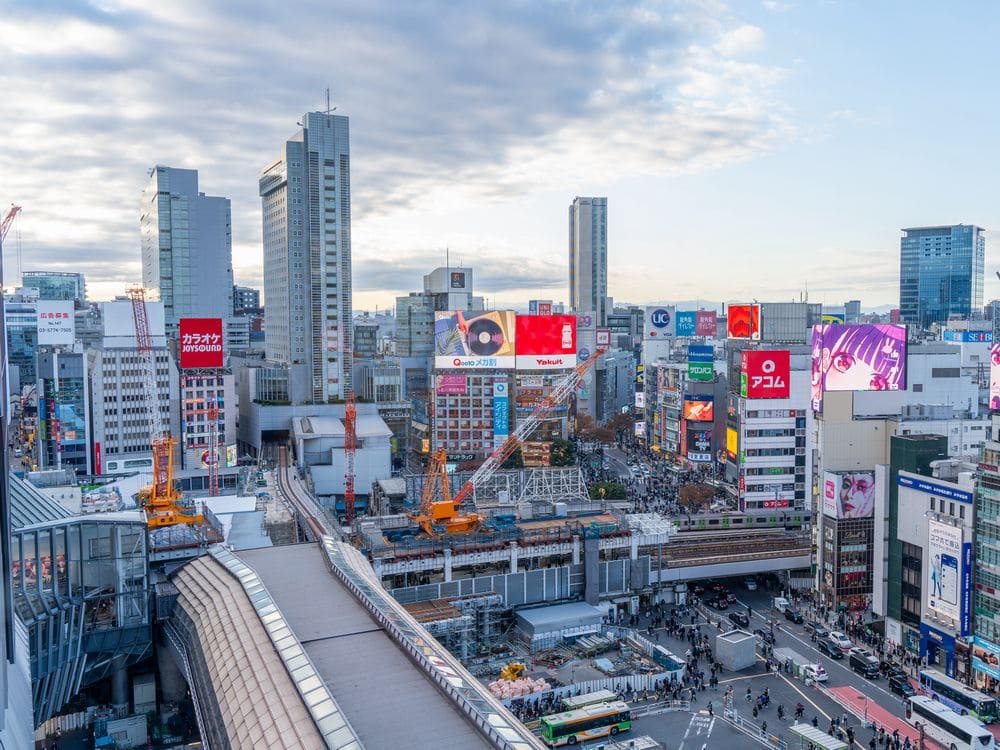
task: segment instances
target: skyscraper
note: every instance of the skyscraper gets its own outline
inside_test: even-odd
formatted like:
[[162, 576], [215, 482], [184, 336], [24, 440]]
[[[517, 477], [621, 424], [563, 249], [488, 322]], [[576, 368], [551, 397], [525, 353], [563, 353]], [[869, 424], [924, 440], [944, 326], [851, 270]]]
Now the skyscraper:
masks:
[[40, 300], [73, 301], [78, 309], [86, 306], [86, 291], [85, 278], [82, 273], [47, 271], [25, 271], [22, 275], [22, 287], [38, 289]]
[[569, 287], [570, 309], [575, 312], [595, 312], [598, 326], [606, 326], [607, 317], [607, 199], [603, 197], [578, 197], [574, 198], [569, 210]]
[[265, 352], [269, 361], [308, 367], [313, 402], [344, 398], [351, 385], [352, 362], [351, 233], [349, 118], [315, 111], [301, 118], [302, 128], [286, 142], [279, 158], [262, 171], [259, 184], [263, 215], [265, 323]]
[[198, 191], [198, 171], [157, 166], [150, 170], [150, 179], [142, 195], [140, 213], [143, 283], [147, 290], [157, 290], [163, 303], [167, 335], [176, 336], [179, 319], [189, 317], [217, 317], [229, 320], [233, 313], [233, 285], [230, 199], [208, 196]]
[[947, 226], [923, 227], [904, 229], [900, 244], [900, 314], [904, 322], [925, 326], [938, 322], [947, 321], [952, 314], [967, 318], [983, 309], [985, 230], [978, 226], [961, 224]]

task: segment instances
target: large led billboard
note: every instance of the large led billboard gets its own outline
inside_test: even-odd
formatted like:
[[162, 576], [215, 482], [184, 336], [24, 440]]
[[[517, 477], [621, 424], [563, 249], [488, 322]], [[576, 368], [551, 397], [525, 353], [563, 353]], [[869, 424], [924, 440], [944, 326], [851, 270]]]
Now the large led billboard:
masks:
[[906, 368], [907, 338], [905, 325], [818, 325], [813, 328], [812, 341], [812, 392], [813, 408], [819, 411], [822, 401], [822, 393], [828, 391], [893, 391], [906, 389]]
[[737, 430], [731, 427], [727, 427], [726, 436], [726, 453], [729, 458], [733, 460], [737, 459], [738, 443], [738, 435]]
[[181, 369], [220, 368], [224, 366], [223, 331], [222, 318], [181, 318], [179, 322], [179, 356]]
[[711, 462], [712, 458], [712, 430], [693, 429], [689, 428], [687, 432], [686, 449], [686, 456], [691, 462], [706, 463]]
[[963, 576], [964, 572], [963, 555], [963, 528], [929, 518], [927, 552], [929, 561], [926, 584], [927, 588], [927, 610], [955, 621], [959, 620]]
[[1000, 410], [1000, 343], [996, 343], [991, 346], [990, 381], [990, 390], [989, 399], [990, 409], [994, 411]]
[[576, 315], [517, 315], [516, 320], [516, 366], [518, 370], [542, 370], [575, 367], [577, 363]]
[[739, 305], [729, 305], [727, 315], [727, 329], [728, 337], [734, 339], [744, 339], [759, 340], [761, 336], [760, 327], [760, 304], [741, 304]]
[[712, 422], [714, 419], [714, 407], [713, 396], [709, 395], [697, 395], [689, 394], [684, 396], [683, 415], [684, 419], [689, 421], [704, 422]]
[[645, 309], [644, 335], [648, 339], [671, 338], [676, 337], [676, 312], [674, 306], [652, 306]]
[[790, 350], [743, 350], [742, 357], [740, 383], [740, 392], [743, 397], [758, 399], [787, 399], [790, 395]]
[[513, 311], [493, 311], [478, 313], [457, 312], [436, 312], [435, 317], [435, 334], [434, 339], [435, 367], [439, 369], [511, 369], [515, 367], [515, 355], [516, 317]]
[[863, 471], [861, 472], [825, 472], [824, 476], [822, 500], [822, 513], [828, 517], [840, 519], [853, 519], [868, 518], [874, 514], [875, 487], [874, 472]]

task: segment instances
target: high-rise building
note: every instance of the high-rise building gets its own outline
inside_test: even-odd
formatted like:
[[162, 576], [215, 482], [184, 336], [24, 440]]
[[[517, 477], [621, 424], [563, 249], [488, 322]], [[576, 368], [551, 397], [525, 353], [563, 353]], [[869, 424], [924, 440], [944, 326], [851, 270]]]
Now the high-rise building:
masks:
[[39, 467], [45, 469], [72, 469], [82, 476], [91, 474], [91, 460], [88, 437], [90, 409], [89, 410], [87, 356], [81, 352], [64, 352], [52, 350], [38, 354], [38, 422]]
[[278, 159], [263, 169], [259, 182], [263, 213], [265, 320], [265, 351], [268, 361], [305, 366], [309, 372], [312, 400], [320, 402], [344, 398], [351, 387], [352, 370], [351, 221], [349, 123], [348, 117], [311, 111], [301, 119], [302, 128], [286, 142]]
[[974, 655], [972, 662], [975, 685], [993, 692], [1000, 684], [1000, 671], [995, 664], [982, 658], [981, 653], [1000, 654], [1000, 622], [996, 616], [1000, 609], [1000, 550], [996, 542], [1000, 527], [1000, 421], [1000, 415], [994, 413], [990, 440], [986, 444], [978, 466], [975, 502], [975, 523], [976, 527], [974, 557], [976, 566], [973, 611], [973, 643]]
[[38, 298], [42, 300], [65, 301], [74, 301], [77, 308], [83, 308], [86, 304], [86, 289], [85, 278], [82, 273], [45, 271], [27, 271], [22, 274], [22, 287], [38, 289]]
[[260, 290], [255, 288], [242, 286], [234, 286], [233, 291], [233, 298], [234, 304], [233, 309], [234, 313], [240, 313], [248, 311], [256, 311], [260, 309]]
[[147, 290], [156, 290], [164, 307], [167, 336], [176, 336], [179, 318], [201, 317], [230, 319], [233, 314], [232, 290], [233, 286], [232, 261], [231, 208], [229, 198], [207, 196], [198, 191], [198, 170], [172, 168], [159, 165], [150, 170], [150, 179], [142, 195], [140, 213], [143, 283]]
[[12, 392], [17, 393], [26, 387], [30, 388], [36, 385], [36, 361], [38, 316], [38, 297], [35, 289], [17, 288], [13, 294], [3, 294], [6, 338], [6, 357], [12, 373], [10, 384]]
[[967, 318], [979, 313], [983, 306], [985, 239], [985, 230], [977, 226], [960, 224], [947, 226], [923, 227], [904, 229], [900, 244], [900, 314], [902, 321], [925, 327], [933, 323], [945, 322], [953, 315]]
[[596, 322], [599, 327], [606, 326], [608, 309], [607, 288], [607, 199], [603, 197], [581, 197], [577, 196], [569, 208], [569, 287], [570, 309], [574, 312], [593, 312], [596, 316]]

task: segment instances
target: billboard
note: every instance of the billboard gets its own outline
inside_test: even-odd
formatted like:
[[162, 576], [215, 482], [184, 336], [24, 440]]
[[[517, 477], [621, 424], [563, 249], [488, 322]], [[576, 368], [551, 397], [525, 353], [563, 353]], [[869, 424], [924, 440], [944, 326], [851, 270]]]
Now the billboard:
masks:
[[887, 391], [906, 390], [907, 327], [900, 325], [861, 325], [818, 325], [813, 328], [812, 341], [812, 398], [814, 410], [820, 410], [822, 403], [822, 393], [828, 391]]
[[492, 311], [479, 313], [447, 312], [438, 311], [435, 316], [434, 351], [435, 356], [434, 363], [437, 369], [512, 369], [515, 365], [515, 342], [516, 330], [515, 313], [511, 311]]
[[758, 399], [787, 399], [790, 395], [790, 350], [743, 350], [742, 355], [740, 382], [740, 392], [743, 397]]
[[929, 519], [927, 552], [929, 561], [927, 583], [927, 606], [928, 610], [954, 621], [959, 621], [963, 566], [963, 537], [962, 528], [933, 519]]
[[1000, 409], [1000, 343], [994, 343], [991, 348], [990, 373], [990, 386], [989, 401], [990, 409], [995, 411]]
[[465, 395], [467, 392], [467, 377], [463, 374], [440, 374], [435, 376], [435, 393], [442, 395]]
[[738, 432], [733, 427], [727, 427], [726, 436], [726, 453], [729, 458], [734, 461], [737, 457], [738, 443]]
[[506, 381], [495, 381], [493, 385], [493, 425], [494, 447], [499, 447], [509, 437], [509, 402], [508, 385]]
[[710, 381], [714, 379], [714, 358], [713, 347], [710, 345], [690, 345], [688, 348], [688, 376], [690, 380], [706, 381]]
[[822, 503], [822, 513], [828, 517], [840, 519], [857, 519], [871, 517], [874, 512], [875, 489], [874, 472], [870, 471], [861, 472], [824, 472]]
[[846, 315], [843, 313], [829, 313], [825, 312], [821, 314], [821, 323], [830, 325], [841, 324], [845, 324], [846, 320]]
[[74, 303], [70, 301], [61, 301], [39, 300], [37, 304], [37, 344], [41, 346], [72, 346], [75, 336], [75, 326]]
[[688, 429], [687, 434], [687, 458], [693, 462], [711, 462], [712, 458], [712, 430]]
[[756, 304], [742, 304], [728, 306], [727, 328], [728, 338], [743, 339], [760, 340], [760, 305]]
[[997, 680], [1000, 680], [1000, 646], [993, 643], [979, 636], [973, 636], [972, 668]]
[[634, 436], [641, 439], [645, 439], [645, 421], [638, 421], [634, 423]]
[[647, 339], [671, 338], [676, 336], [676, 314], [674, 306], [652, 306], [646, 308], [645, 313], [644, 334]]
[[538, 315], [530, 316], [518, 315], [516, 319], [516, 334], [515, 338], [516, 366], [518, 370], [543, 370], [575, 367], [577, 363], [576, 317], [572, 315]]
[[638, 409], [644, 409], [645, 405], [645, 395], [644, 391], [635, 391], [635, 407]]
[[463, 271], [452, 271], [449, 275], [449, 285], [451, 289], [460, 290], [466, 290], [466, 273]]
[[700, 310], [695, 312], [696, 320], [696, 336], [716, 337], [717, 333], [717, 313], [714, 311], [704, 311]]
[[696, 314], [694, 311], [680, 311], [676, 313], [676, 333], [678, 337], [693, 337], [697, 335]]
[[713, 396], [708, 394], [700, 395], [695, 395], [689, 394], [684, 396], [683, 416], [685, 420], [700, 422], [710, 422], [714, 420], [714, 409]]
[[180, 369], [208, 368], [213, 369], [224, 367], [223, 332], [223, 323], [221, 318], [181, 318], [179, 322], [179, 332], [180, 342], [179, 349]]
[[946, 330], [943, 333], [943, 340], [948, 342], [965, 343], [988, 343], [992, 344], [994, 339], [992, 331], [968, 331]]
[[598, 328], [596, 331], [596, 346], [599, 350], [611, 347], [611, 340], [612, 332], [610, 328]]

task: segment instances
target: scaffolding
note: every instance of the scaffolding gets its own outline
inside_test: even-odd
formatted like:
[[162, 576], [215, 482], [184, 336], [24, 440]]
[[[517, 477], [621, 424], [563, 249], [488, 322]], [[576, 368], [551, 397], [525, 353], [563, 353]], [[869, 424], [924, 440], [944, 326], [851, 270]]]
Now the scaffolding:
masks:
[[505, 609], [502, 597], [494, 592], [418, 602], [404, 605], [408, 612], [412, 615], [443, 645], [456, 657], [464, 661], [476, 656], [489, 653], [499, 644], [505, 640], [512, 621], [509, 611]]

